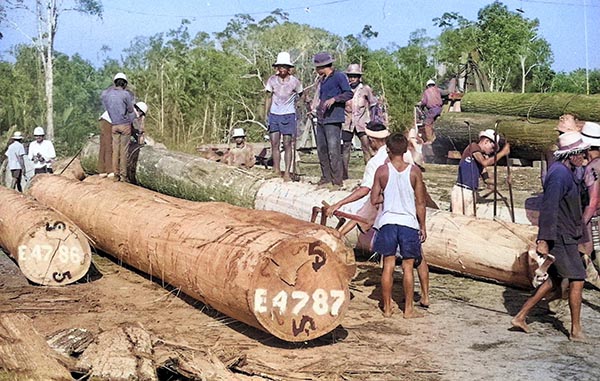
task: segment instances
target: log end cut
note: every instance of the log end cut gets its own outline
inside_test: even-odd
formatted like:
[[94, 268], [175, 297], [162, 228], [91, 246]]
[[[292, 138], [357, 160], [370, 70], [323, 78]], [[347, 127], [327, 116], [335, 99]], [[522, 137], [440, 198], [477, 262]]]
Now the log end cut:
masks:
[[322, 241], [308, 239], [303, 242], [283, 242], [271, 249], [272, 257], [259, 266], [254, 275], [253, 286], [248, 293], [248, 302], [262, 328], [281, 339], [292, 342], [298, 342], [312, 340], [330, 332], [338, 326], [347, 310], [350, 297], [348, 285], [349, 281], [346, 265], [340, 261], [338, 254], [334, 253], [330, 247]]

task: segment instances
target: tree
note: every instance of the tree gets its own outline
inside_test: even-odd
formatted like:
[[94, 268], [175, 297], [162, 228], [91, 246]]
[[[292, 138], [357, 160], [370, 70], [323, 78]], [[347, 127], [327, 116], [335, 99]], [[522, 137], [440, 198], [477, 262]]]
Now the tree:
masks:
[[37, 37], [32, 37], [23, 33], [32, 43], [35, 47], [43, 66], [46, 107], [46, 133], [49, 139], [54, 138], [54, 112], [53, 89], [54, 82], [53, 71], [53, 60], [55, 37], [57, 32], [59, 17], [66, 12], [76, 12], [101, 17], [103, 10], [101, 2], [97, 0], [72, 0], [64, 3], [58, 0], [35, 0], [35, 4], [31, 4], [31, 1], [21, 0], [5, 0], [5, 4], [0, 6], [0, 21], [6, 21], [15, 29], [22, 32], [22, 28], [7, 17], [7, 10], [20, 11], [24, 11], [34, 16], [37, 23]]

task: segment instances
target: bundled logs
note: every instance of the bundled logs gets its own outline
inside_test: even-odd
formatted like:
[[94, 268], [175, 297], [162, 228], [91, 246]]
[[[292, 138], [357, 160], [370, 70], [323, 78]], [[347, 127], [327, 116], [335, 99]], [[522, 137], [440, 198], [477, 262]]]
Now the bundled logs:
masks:
[[61, 211], [77, 223], [94, 241], [97, 247], [136, 268], [164, 281], [229, 316], [288, 341], [303, 341], [316, 338], [331, 331], [339, 325], [347, 309], [349, 301], [349, 282], [354, 273], [354, 264], [345, 262], [352, 257], [352, 252], [344, 245], [338, 232], [315, 224], [299, 221], [279, 213], [250, 210], [221, 203], [196, 203], [163, 195], [135, 186], [103, 180], [99, 185], [92, 182], [78, 182], [54, 176], [37, 175], [32, 182], [30, 192], [38, 200]]
[[91, 263], [91, 251], [87, 238], [77, 226], [63, 215], [43, 205], [20, 193], [0, 186], [0, 244], [18, 264], [25, 277], [35, 284], [54, 286], [66, 285], [81, 279], [87, 272]]

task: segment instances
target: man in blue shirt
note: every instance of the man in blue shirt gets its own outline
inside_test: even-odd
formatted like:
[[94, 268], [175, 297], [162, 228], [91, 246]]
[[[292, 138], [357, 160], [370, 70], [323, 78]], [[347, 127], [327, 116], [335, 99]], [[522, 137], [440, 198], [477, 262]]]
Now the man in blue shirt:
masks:
[[343, 184], [343, 165], [341, 153], [341, 131], [342, 125], [345, 120], [344, 104], [354, 96], [346, 75], [342, 72], [333, 69], [334, 58], [327, 52], [317, 53], [313, 58], [313, 62], [320, 77], [319, 82], [319, 103], [316, 110], [317, 122], [316, 135], [317, 149], [322, 175], [318, 185], [333, 184], [333, 189], [339, 189]]

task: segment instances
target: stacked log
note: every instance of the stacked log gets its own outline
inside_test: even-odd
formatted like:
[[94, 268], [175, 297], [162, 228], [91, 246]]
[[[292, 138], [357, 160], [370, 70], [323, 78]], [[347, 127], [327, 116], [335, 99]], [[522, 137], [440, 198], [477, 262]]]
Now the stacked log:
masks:
[[51, 286], [68, 285], [82, 278], [87, 272], [91, 263], [91, 251], [87, 238], [77, 226], [63, 215], [45, 206], [18, 192], [0, 187], [0, 244], [18, 264], [20, 269], [28, 280], [37, 284]]
[[339, 325], [347, 309], [350, 298], [348, 284], [354, 273], [354, 265], [344, 262], [353, 254], [344, 244], [338, 232], [315, 224], [299, 221], [279, 213], [250, 210], [221, 203], [196, 203], [159, 194], [136, 186], [104, 180], [100, 184], [73, 181], [62, 177], [39, 175], [31, 182], [30, 193], [38, 200], [61, 211], [73, 220], [93, 239], [95, 246], [138, 269], [160, 279], [229, 316], [288, 341], [307, 341], [328, 333]]

